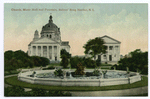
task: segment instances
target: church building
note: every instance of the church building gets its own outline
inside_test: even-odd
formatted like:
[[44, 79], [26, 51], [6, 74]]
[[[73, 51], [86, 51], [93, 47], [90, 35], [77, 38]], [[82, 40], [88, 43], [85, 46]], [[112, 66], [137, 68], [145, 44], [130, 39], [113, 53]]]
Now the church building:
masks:
[[[51, 62], [60, 62], [60, 53], [61, 49], [65, 49], [68, 52], [70, 52], [70, 46], [68, 41], [62, 41], [61, 39], [61, 35], [60, 28], [58, 28], [53, 22], [52, 17], [50, 14], [49, 20], [47, 24], [43, 26], [41, 31], [39, 35], [39, 32], [37, 30], [35, 31], [33, 41], [32, 40], [28, 46], [28, 55], [31, 56], [37, 56], [44, 57], [48, 58]], [[40, 38], [39, 36], [40, 34]]]
[[[117, 63], [120, 59], [120, 46], [121, 42], [117, 40], [106, 35], [101, 37], [100, 38], [104, 40], [105, 44], [103, 45], [107, 46], [107, 51], [106, 49], [107, 53], [100, 55], [96, 55], [95, 59], [97, 60], [97, 59], [101, 60], [102, 63], [114, 64], [118, 64]], [[86, 55], [86, 57], [90, 57], [90, 55]]]

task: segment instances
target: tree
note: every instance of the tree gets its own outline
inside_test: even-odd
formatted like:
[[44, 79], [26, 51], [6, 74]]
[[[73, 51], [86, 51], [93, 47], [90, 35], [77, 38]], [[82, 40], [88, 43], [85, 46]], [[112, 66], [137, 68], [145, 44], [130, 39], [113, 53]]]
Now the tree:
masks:
[[61, 55], [62, 60], [61, 61], [60, 65], [64, 66], [63, 67], [63, 68], [67, 68], [67, 67], [69, 63], [67, 56], [63, 54], [64, 55]]
[[69, 60], [71, 58], [71, 54], [70, 54], [64, 49], [62, 49], [60, 53], [62, 55], [60, 56], [65, 55], [66, 55]]
[[94, 38], [96, 39], [91, 39], [82, 47], [85, 49], [84, 53], [86, 54], [90, 54], [91, 56], [91, 58], [94, 58], [96, 55], [101, 54], [99, 55], [106, 53], [107, 46], [103, 45], [105, 44], [104, 40], [98, 37]]
[[4, 54], [4, 60], [8, 60], [12, 59], [13, 55], [14, 57], [14, 52], [10, 50], [8, 52], [7, 50]]
[[85, 60], [84, 58], [84, 65], [89, 68], [95, 68], [97, 66], [95, 61], [90, 58], [86, 58]]
[[85, 74], [84, 69], [86, 67], [82, 66], [82, 63], [78, 63], [78, 66], [77, 64], [75, 74], [78, 75], [84, 75]]
[[83, 65], [84, 63], [84, 58], [83, 58], [76, 56], [75, 57], [71, 57], [70, 60], [70, 64], [72, 68], [76, 68], [77, 64], [81, 62]]
[[119, 66], [124, 67], [129, 67], [129, 70], [132, 71], [140, 71], [142, 73], [148, 71], [148, 52], [143, 52], [139, 49], [137, 49], [134, 51], [129, 53], [129, 55], [128, 55], [124, 58], [119, 61], [119, 65], [118, 68]]
[[71, 58], [71, 54], [70, 54], [64, 49], [62, 49], [60, 53], [61, 55], [60, 59], [61, 58], [62, 59], [60, 65], [61, 65], [65, 68], [67, 68], [67, 67], [69, 63], [69, 59]]

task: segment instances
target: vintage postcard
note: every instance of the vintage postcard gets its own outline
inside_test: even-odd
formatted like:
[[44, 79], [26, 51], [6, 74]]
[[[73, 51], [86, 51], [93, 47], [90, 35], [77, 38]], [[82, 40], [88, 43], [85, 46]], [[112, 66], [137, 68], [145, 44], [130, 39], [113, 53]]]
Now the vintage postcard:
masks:
[[4, 97], [69, 97], [134, 97], [148, 97], [148, 3], [4, 3]]

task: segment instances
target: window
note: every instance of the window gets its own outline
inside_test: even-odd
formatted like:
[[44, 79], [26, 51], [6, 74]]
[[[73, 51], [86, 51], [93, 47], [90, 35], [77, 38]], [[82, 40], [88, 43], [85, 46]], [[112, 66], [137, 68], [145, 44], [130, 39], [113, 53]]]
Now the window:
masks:
[[47, 36], [48, 38], [48, 35]]
[[55, 57], [55, 61], [57, 61], [57, 57]]
[[49, 37], [51, 38], [51, 34]]
[[103, 55], [103, 58], [106, 59], [106, 55]]
[[119, 46], [115, 46], [115, 49], [118, 50]]
[[113, 50], [113, 46], [109, 46], [109, 50]]
[[108, 46], [106, 46], [106, 51], [108, 48]]
[[51, 55], [49, 55], [49, 59], [52, 59]]

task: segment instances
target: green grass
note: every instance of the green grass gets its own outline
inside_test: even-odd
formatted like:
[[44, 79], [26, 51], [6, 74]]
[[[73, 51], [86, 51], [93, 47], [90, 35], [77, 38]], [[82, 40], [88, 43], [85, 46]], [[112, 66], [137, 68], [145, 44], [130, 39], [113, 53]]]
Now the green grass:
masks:
[[141, 78], [144, 80], [136, 82], [132, 84], [115, 85], [113, 86], [100, 86], [102, 87], [93, 86], [95, 87], [91, 86], [77, 86], [79, 87], [75, 86], [54, 86], [44, 85], [32, 84], [20, 81], [17, 80], [17, 76], [12, 76], [14, 77], [5, 78], [5, 83], [15, 86], [19, 86], [27, 88], [37, 88], [49, 90], [53, 90], [68, 91], [99, 91], [114, 90], [118, 90], [125, 89], [136, 88], [146, 86], [148, 86], [148, 78], [144, 76]]
[[60, 66], [60, 63], [50, 63], [49, 66]]
[[4, 76], [15, 74], [18, 74], [19, 72], [20, 71], [13, 70], [9, 72], [8, 71], [4, 71]]
[[100, 66], [112, 66], [112, 64], [102, 64], [104, 63], [100, 64]]

